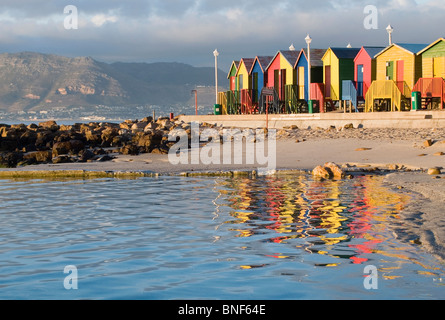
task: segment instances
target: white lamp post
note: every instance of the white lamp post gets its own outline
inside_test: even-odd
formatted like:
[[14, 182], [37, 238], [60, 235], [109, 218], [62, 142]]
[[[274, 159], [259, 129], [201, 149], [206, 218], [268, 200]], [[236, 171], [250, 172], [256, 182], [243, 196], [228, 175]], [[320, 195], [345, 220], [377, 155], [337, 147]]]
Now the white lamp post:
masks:
[[306, 38], [305, 39], [306, 42], [308, 47], [308, 101], [311, 100], [311, 67], [310, 50], [310, 45], [312, 41], [312, 39], [309, 34], [308, 34]]
[[219, 103], [218, 102], [218, 74], [217, 59], [218, 55], [219, 57], [219, 53], [216, 48], [214, 52], [213, 52], [215, 59], [215, 80], [216, 100], [215, 104]]
[[388, 31], [389, 39], [389, 45], [390, 45], [394, 44], [392, 42], [392, 34], [394, 30], [392, 26], [391, 25], [387, 25], [389, 26], [386, 29], [387, 33]]

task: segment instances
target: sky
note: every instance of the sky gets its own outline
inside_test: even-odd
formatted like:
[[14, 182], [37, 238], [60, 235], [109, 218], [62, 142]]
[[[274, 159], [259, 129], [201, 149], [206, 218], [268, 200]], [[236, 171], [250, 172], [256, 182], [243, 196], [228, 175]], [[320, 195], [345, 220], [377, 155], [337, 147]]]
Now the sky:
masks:
[[[212, 52], [217, 48], [219, 52], [218, 67], [228, 71], [232, 61], [244, 58], [253, 58], [258, 55], [274, 55], [280, 50], [287, 50], [292, 43], [297, 50], [306, 46], [304, 39], [308, 33], [313, 40], [311, 46], [315, 48], [345, 47], [350, 43], [352, 47], [371, 46], [388, 46], [386, 27], [390, 24], [394, 27], [393, 42], [429, 44], [441, 37], [445, 37], [445, 0], [274, 0], [226, 0], [222, 1], [208, 0], [60, 0], [0, 0], [0, 53], [28, 51], [56, 54], [73, 57], [88, 56], [103, 62], [180, 62], [198, 66], [214, 66], [215, 60]], [[71, 28], [74, 24], [74, 10], [63, 12], [67, 6], [74, 6], [77, 11], [77, 28]], [[375, 8], [374, 15], [364, 9], [370, 5]], [[372, 22], [372, 28], [365, 27], [364, 21]]]

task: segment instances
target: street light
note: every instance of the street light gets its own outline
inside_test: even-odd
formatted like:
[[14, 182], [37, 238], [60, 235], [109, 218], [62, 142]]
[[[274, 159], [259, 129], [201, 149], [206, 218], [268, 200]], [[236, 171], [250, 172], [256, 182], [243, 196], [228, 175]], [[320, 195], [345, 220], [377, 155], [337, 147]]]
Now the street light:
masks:
[[387, 25], [389, 26], [386, 29], [387, 33], [388, 31], [389, 39], [389, 45], [391, 46], [393, 44], [392, 41], [392, 34], [394, 30], [392, 26], [391, 25]]
[[309, 34], [308, 34], [305, 39], [306, 42], [308, 47], [308, 101], [312, 100], [311, 99], [311, 68], [310, 49], [310, 45], [312, 41], [312, 39]]
[[218, 71], [217, 62], [217, 58], [219, 55], [219, 53], [217, 49], [215, 49], [213, 53], [215, 58], [215, 84], [216, 96], [216, 100], [215, 104], [219, 103], [218, 102]]

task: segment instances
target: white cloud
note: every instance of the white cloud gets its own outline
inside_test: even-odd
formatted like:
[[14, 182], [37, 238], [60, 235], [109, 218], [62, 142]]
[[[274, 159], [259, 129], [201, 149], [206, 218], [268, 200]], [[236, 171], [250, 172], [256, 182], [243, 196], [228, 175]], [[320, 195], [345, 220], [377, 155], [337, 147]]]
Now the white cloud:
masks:
[[115, 23], [119, 20], [117, 16], [113, 15], [109, 16], [104, 14], [96, 14], [98, 15], [94, 15], [90, 20], [96, 27], [100, 27], [104, 25], [106, 22]]

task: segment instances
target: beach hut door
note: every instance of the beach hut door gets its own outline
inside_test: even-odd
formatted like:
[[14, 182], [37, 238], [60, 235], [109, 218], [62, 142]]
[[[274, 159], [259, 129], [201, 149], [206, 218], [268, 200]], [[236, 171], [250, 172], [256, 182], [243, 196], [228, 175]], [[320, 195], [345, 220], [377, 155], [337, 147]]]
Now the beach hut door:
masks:
[[330, 98], [331, 96], [331, 66], [325, 66], [325, 96], [326, 98]]
[[434, 58], [433, 59], [433, 77], [445, 77], [445, 57], [436, 57]]
[[305, 94], [305, 68], [303, 67], [299, 67], [298, 70], [298, 81], [299, 95], [299, 99], [306, 99]]
[[258, 102], [257, 101], [256, 97], [258, 97], [259, 85], [258, 74], [259, 73], [255, 72], [252, 77], [252, 84], [253, 94], [252, 94], [254, 102]]
[[362, 97], [363, 95], [363, 90], [364, 72], [364, 65], [358, 65], [357, 68], [357, 90], [358, 96]]
[[404, 62], [403, 60], [399, 60], [398, 62], [397, 60], [397, 77], [396, 81], [399, 82], [404, 81]]

